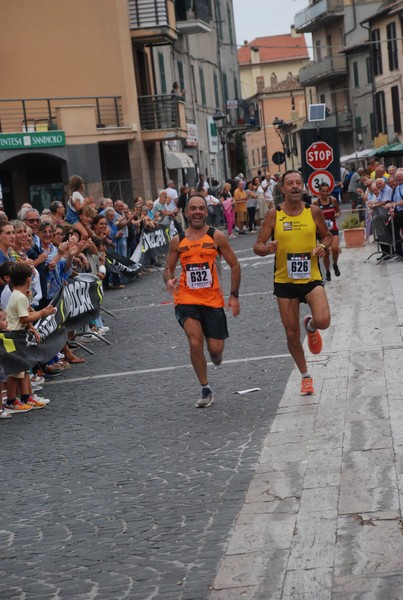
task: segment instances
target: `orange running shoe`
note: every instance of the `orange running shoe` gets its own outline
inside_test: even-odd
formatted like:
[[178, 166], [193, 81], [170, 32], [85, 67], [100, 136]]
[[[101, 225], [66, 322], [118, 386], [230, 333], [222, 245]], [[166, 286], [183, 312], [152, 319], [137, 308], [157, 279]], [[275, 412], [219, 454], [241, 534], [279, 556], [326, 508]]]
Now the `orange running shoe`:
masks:
[[6, 407], [8, 413], [21, 413], [30, 411], [34, 407], [27, 405], [29, 404], [24, 403], [18, 398], [17, 398], [11, 403], [6, 403], [5, 405], [5, 409]]
[[313, 385], [313, 379], [310, 377], [304, 377], [301, 382], [301, 386], [300, 395], [313, 395], [315, 392]]
[[307, 324], [312, 317], [309, 315], [304, 318], [304, 325], [307, 333], [308, 339], [308, 348], [312, 354], [318, 354], [321, 352], [323, 344], [321, 334], [317, 329], [315, 332], [309, 332], [307, 328]]
[[27, 399], [26, 403], [28, 406], [35, 410], [36, 409], [44, 409], [47, 404], [47, 403], [40, 400], [37, 397], [31, 396]]

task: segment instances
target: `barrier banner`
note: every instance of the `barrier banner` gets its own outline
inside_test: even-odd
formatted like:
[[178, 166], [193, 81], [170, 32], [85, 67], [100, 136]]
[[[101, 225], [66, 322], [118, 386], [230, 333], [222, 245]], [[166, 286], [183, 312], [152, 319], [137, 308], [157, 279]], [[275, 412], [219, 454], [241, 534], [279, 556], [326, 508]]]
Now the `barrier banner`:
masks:
[[0, 379], [18, 372], [27, 371], [36, 364], [45, 363], [56, 356], [67, 341], [67, 330], [63, 327], [56, 331], [45, 340], [38, 344], [33, 334], [26, 331], [0, 332]]
[[106, 260], [105, 264], [107, 272], [120, 273], [127, 277], [133, 277], [143, 269], [141, 264], [133, 261], [133, 260], [122, 255], [107, 247], [106, 254]]
[[148, 265], [151, 259], [157, 260], [159, 256], [168, 253], [169, 244], [171, 239], [177, 232], [172, 222], [169, 226], [158, 226], [154, 229], [144, 229], [141, 234], [139, 243], [131, 257], [131, 260], [140, 263], [143, 267]]
[[56, 309], [55, 313], [38, 321], [35, 327], [41, 337], [41, 341], [38, 345], [34, 335], [26, 331], [6, 332], [0, 333], [0, 377], [5, 377], [13, 373], [28, 370], [37, 363], [44, 363], [55, 357], [67, 341], [67, 332], [83, 326], [96, 318], [99, 314], [103, 296], [102, 283], [96, 276], [89, 274], [81, 274], [74, 279], [69, 279], [62, 287], [52, 300], [52, 304]]

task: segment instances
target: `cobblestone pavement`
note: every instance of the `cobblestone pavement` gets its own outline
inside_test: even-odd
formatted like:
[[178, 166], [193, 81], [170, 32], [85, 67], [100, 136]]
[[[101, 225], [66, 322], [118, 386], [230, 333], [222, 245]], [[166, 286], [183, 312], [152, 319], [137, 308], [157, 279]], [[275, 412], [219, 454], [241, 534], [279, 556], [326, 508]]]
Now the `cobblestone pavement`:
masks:
[[[3, 516], [0, 532], [1, 560], [0, 573], [0, 598], [4, 600], [102, 600], [139, 599], [197, 600], [206, 598], [229, 540], [233, 522], [241, 508], [265, 438], [292, 369], [272, 293], [272, 259], [259, 259], [250, 251], [255, 235], [232, 241], [243, 268], [240, 318], [229, 318], [230, 338], [226, 343], [225, 362], [220, 368], [209, 369], [217, 403], [207, 410], [198, 410], [193, 406], [200, 390], [190, 365], [184, 334], [177, 324], [159, 272], [150, 273], [123, 290], [107, 292], [104, 304], [117, 318], [108, 318], [110, 346], [92, 343], [96, 354], [44, 387], [52, 402], [45, 410], [17, 416], [1, 424], [2, 448], [1, 480]], [[233, 392], [257, 387], [262, 389], [240, 396]], [[224, 271], [228, 291], [229, 269]]]

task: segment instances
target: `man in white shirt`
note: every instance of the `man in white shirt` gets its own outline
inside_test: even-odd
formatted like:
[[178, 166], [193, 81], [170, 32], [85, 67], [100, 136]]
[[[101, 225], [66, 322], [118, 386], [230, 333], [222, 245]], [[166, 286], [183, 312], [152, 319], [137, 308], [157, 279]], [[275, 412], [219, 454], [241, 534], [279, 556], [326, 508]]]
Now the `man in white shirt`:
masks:
[[203, 187], [204, 190], [208, 191], [209, 189], [209, 184], [206, 180], [206, 176], [204, 174], [200, 173], [199, 176], [199, 181], [197, 187], [198, 189], [202, 187]]
[[270, 172], [267, 172], [264, 179], [262, 180], [261, 184], [262, 190], [263, 188], [264, 195], [267, 200], [273, 200], [273, 194], [275, 183], [274, 179], [271, 176]]
[[169, 180], [167, 184], [167, 189], [166, 187], [165, 191], [168, 197], [168, 205], [172, 200], [176, 202], [175, 203], [177, 206], [178, 197], [178, 193], [176, 189], [175, 190], [175, 185], [173, 180]]
[[220, 224], [221, 216], [220, 210], [221, 208], [221, 204], [220, 200], [211, 194], [205, 189], [200, 185], [197, 189], [197, 194], [199, 194], [205, 198], [207, 205], [209, 214], [207, 219], [207, 223], [212, 226], [216, 227]]

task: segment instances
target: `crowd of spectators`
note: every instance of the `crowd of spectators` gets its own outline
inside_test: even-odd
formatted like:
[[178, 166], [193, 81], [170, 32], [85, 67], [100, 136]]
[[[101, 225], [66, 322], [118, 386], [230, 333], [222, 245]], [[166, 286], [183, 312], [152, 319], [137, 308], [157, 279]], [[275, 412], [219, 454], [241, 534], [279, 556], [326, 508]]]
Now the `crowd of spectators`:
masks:
[[[106, 269], [106, 252], [108, 248], [129, 259], [138, 245], [142, 231], [174, 225], [176, 231], [181, 232], [186, 226], [185, 208], [187, 200], [194, 192], [206, 197], [209, 213], [208, 223], [214, 226], [227, 227], [228, 237], [233, 237], [235, 229], [242, 236], [245, 223], [252, 232], [273, 203], [274, 180], [268, 175], [248, 183], [240, 173], [234, 180], [221, 186], [214, 178], [210, 183], [201, 174], [196, 187], [181, 186], [178, 194], [173, 181], [169, 181], [166, 188], [160, 191], [157, 200], [136, 198], [131, 208], [120, 199], [101, 198], [97, 200], [85, 194], [85, 181], [76, 174], [69, 179], [69, 197], [66, 208], [61, 200], [54, 200], [41, 213], [29, 203], [24, 203], [20, 208], [16, 219], [10, 220], [0, 203], [0, 329], [4, 331], [27, 329], [35, 334], [35, 322], [54, 311], [51, 302], [66, 281], [83, 273], [90, 273], [102, 281], [105, 290], [123, 289], [127, 283], [120, 273]], [[108, 329], [99, 317], [87, 325], [76, 339], [77, 332], [70, 332], [68, 341], [58, 354], [45, 364], [34, 366], [29, 373], [15, 373], [0, 383], [2, 402], [0, 409], [0, 418], [10, 418], [13, 413], [21, 413], [46, 407], [50, 400], [38, 395], [46, 380], [57, 376], [74, 365], [84, 362], [84, 358], [78, 356], [75, 339], [85, 344], [108, 334]], [[137, 278], [147, 273], [146, 269], [138, 271]], [[237, 190], [243, 190], [242, 195], [237, 199]]]
[[359, 218], [365, 224], [366, 240], [374, 233], [374, 224], [376, 219], [380, 219], [390, 233], [390, 239], [395, 239], [396, 252], [401, 254], [403, 233], [403, 168], [399, 168], [393, 165], [386, 167], [373, 159], [366, 169], [362, 167], [352, 172], [346, 171], [344, 189], [353, 211], [357, 211]]
[[[81, 176], [72, 176], [69, 181], [70, 195], [66, 211], [62, 202], [56, 199], [41, 214], [28, 203], [22, 205], [15, 220], [10, 220], [0, 203], [0, 331], [27, 329], [35, 334], [35, 322], [53, 312], [52, 300], [68, 278], [90, 273], [103, 282], [104, 290], [122, 289], [127, 283], [118, 272], [106, 269], [106, 252], [109, 247], [126, 258], [130, 258], [139, 242], [142, 231], [155, 228], [167, 218], [176, 222], [179, 231], [181, 224], [176, 219], [179, 212], [173, 186], [171, 196], [163, 192], [157, 201], [135, 198], [132, 209], [124, 201], [102, 198], [97, 202], [91, 197], [85, 195], [85, 184]], [[49, 399], [38, 395], [46, 380], [57, 376], [74, 365], [84, 362], [84, 358], [77, 355], [77, 339], [81, 344], [94, 341], [107, 334], [109, 329], [99, 317], [84, 327], [79, 338], [76, 332], [70, 332], [68, 342], [57, 355], [45, 364], [34, 366], [29, 373], [15, 373], [0, 382], [1, 399], [0, 419], [10, 418], [12, 414], [43, 408], [49, 403]], [[148, 270], [144, 269], [136, 273], [137, 278], [143, 276]]]
[[[35, 321], [49, 312], [52, 299], [67, 279], [83, 273], [90, 273], [101, 280], [105, 290], [123, 289], [127, 282], [120, 274], [106, 269], [106, 252], [109, 247], [129, 259], [138, 245], [142, 231], [149, 231], [173, 223], [179, 233], [186, 227], [185, 207], [188, 198], [195, 193], [205, 196], [209, 212], [208, 224], [226, 230], [229, 237], [255, 231], [269, 210], [280, 203], [282, 199], [279, 177], [266, 173], [247, 181], [242, 173], [221, 185], [214, 178], [209, 183], [202, 174], [194, 187], [183, 186], [177, 191], [171, 180], [155, 200], [136, 197], [131, 208], [120, 199], [101, 198], [97, 202], [91, 197], [85, 195], [85, 183], [80, 176], [70, 177], [70, 195], [66, 210], [61, 200], [54, 200], [41, 214], [28, 203], [22, 205], [15, 220], [9, 220], [0, 203], [0, 330], [28, 328], [33, 331]], [[379, 214], [389, 220], [398, 241], [397, 251], [402, 248], [403, 228], [403, 168], [390, 167], [386, 168], [372, 160], [367, 169], [362, 168], [352, 172], [343, 166], [336, 192], [341, 191], [337, 202], [349, 201], [365, 222], [367, 238], [372, 234], [372, 219]], [[84, 361], [76, 352], [74, 341], [69, 340], [59, 354], [46, 364], [35, 366], [29, 374], [16, 374], [1, 383], [2, 401], [7, 407], [0, 412], [0, 418], [9, 418], [13, 412], [22, 412], [46, 406], [49, 400], [37, 395], [45, 381]], [[99, 317], [86, 327], [79, 339], [85, 344], [107, 334], [108, 329]], [[137, 272], [137, 277], [143, 276], [147, 270]]]

